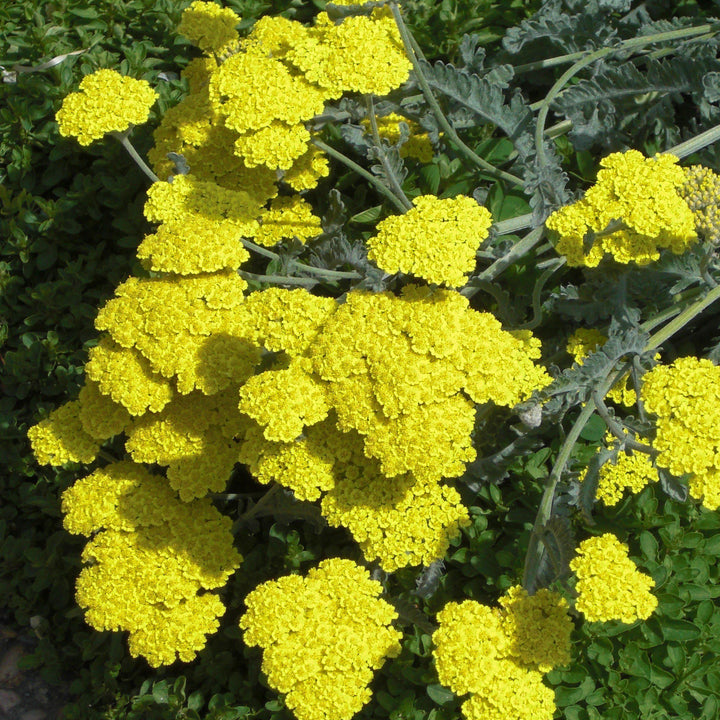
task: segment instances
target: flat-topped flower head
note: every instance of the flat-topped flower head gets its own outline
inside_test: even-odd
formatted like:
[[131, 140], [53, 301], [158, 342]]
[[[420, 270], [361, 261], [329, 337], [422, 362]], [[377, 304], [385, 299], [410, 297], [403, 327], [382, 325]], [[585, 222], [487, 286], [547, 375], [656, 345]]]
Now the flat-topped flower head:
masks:
[[450, 199], [440, 199], [431, 195], [415, 197], [413, 208], [403, 215], [391, 216], [378, 223], [376, 235], [367, 241], [369, 249], [368, 258], [388, 273], [402, 272], [424, 279], [431, 283], [453, 287], [462, 287], [467, 281], [467, 276], [475, 267], [477, 250], [487, 235], [492, 222], [490, 212], [471, 198], [462, 196]]
[[247, 611], [240, 622], [246, 644], [263, 648], [262, 669], [272, 687], [286, 695], [285, 703], [298, 720], [349, 720], [371, 699], [372, 693], [368, 686], [375, 671], [382, 667], [385, 659], [399, 655], [401, 634], [390, 625], [397, 616], [394, 608], [379, 597], [383, 586], [371, 578], [367, 570], [348, 559], [331, 558], [323, 561], [305, 576], [291, 575], [261, 584], [246, 597]]
[[197, 0], [187, 7], [183, 12], [178, 32], [204, 52], [209, 53], [222, 54], [238, 44], [239, 38], [236, 28], [241, 19], [231, 8], [223, 8], [213, 2], [205, 2]]
[[581, 200], [555, 211], [546, 221], [546, 227], [557, 233], [556, 251], [566, 256], [568, 265], [595, 267], [607, 256], [618, 263], [644, 265], [659, 259], [661, 249], [666, 248], [679, 255], [697, 240], [694, 214], [679, 192], [686, 181], [685, 173], [677, 164], [678, 158], [669, 154], [659, 154], [652, 158], [646, 158], [636, 149], [622, 153], [613, 153], [601, 160], [596, 184], [589, 189]]
[[157, 98], [157, 94], [146, 81], [125, 77], [113, 70], [101, 69], [87, 76], [81, 81], [78, 92], [66, 96], [56, 117], [59, 127], [60, 134], [66, 137], [75, 137], [81, 145], [86, 146], [110, 132], [125, 132], [130, 126], [145, 123], [148, 119], [151, 108]]
[[570, 562], [570, 569], [576, 574], [578, 581], [576, 587], [578, 595], [575, 607], [590, 621], [602, 621], [619, 620], [626, 623], [631, 623], [638, 619], [647, 619], [657, 607], [657, 598], [651, 593], [654, 583], [652, 578], [640, 572], [628, 555], [628, 546], [611, 533], [606, 533], [600, 536], [589, 538], [579, 544], [577, 557]]
[[678, 476], [691, 474], [688, 482], [690, 495], [700, 500], [707, 509], [716, 510], [720, 507], [720, 437], [717, 430], [720, 425], [720, 368], [710, 360], [693, 357], [682, 357], [668, 366], [658, 365], [644, 376], [641, 397], [647, 410], [657, 416], [657, 431], [653, 446], [659, 453], [655, 464]]

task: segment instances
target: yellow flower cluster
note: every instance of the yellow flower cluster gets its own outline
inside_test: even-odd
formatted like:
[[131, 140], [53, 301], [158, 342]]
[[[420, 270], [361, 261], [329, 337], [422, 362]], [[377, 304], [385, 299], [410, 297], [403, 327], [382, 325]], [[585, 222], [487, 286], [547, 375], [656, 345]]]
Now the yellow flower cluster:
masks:
[[123, 132], [131, 126], [145, 123], [149, 117], [150, 109], [155, 102], [157, 94], [146, 81], [125, 77], [111, 69], [101, 69], [83, 78], [79, 86], [79, 91], [66, 96], [56, 115], [60, 134], [67, 137], [75, 137], [81, 145], [86, 146], [110, 132]]
[[385, 659], [399, 655], [401, 634], [390, 625], [397, 616], [393, 607], [379, 597], [382, 592], [381, 583], [370, 579], [368, 571], [348, 559], [329, 559], [323, 561], [305, 576], [291, 575], [259, 585], [246, 598], [247, 611], [240, 620], [246, 644], [263, 648], [262, 669], [272, 687], [286, 695], [285, 703], [298, 720], [349, 720], [372, 698], [369, 686], [375, 671], [382, 667]]
[[[307, 158], [311, 136], [303, 124], [322, 112], [326, 101], [338, 99], [345, 92], [359, 92], [385, 95], [407, 80], [411, 65], [404, 52], [397, 28], [388, 11], [376, 9], [370, 15], [347, 18], [336, 26], [324, 12], [318, 15], [312, 28], [281, 17], [266, 17], [257, 22], [247, 38], [236, 48], [235, 24], [240, 20], [227, 9], [220, 9], [212, 3], [194, 2], [184, 13], [179, 30], [205, 51], [214, 53], [216, 62], [203, 67], [205, 78], [191, 84], [191, 92], [182, 108], [163, 124], [156, 138], [179, 145], [199, 146], [198, 134], [212, 134], [242, 160], [246, 168], [262, 167], [287, 172], [294, 189], [305, 189], [326, 172], [326, 165], [313, 163], [314, 157]], [[211, 127], [202, 127], [198, 111], [202, 107]], [[215, 126], [226, 131], [224, 139], [214, 130]]]
[[492, 220], [489, 211], [481, 206], [472, 198], [461, 196], [450, 199], [439, 199], [431, 194], [414, 198], [413, 208], [403, 215], [388, 217], [377, 224], [377, 234], [367, 240], [368, 258], [388, 273], [408, 273], [434, 284], [459, 287], [467, 283], [467, 275], [475, 268], [477, 251], [481, 243], [487, 236]]
[[[392, 144], [398, 143], [400, 136], [399, 122], [404, 122], [409, 126], [410, 135], [406, 142], [401, 146], [399, 151], [400, 157], [413, 157], [423, 163], [429, 163], [433, 157], [433, 150], [428, 133], [423, 131], [419, 124], [396, 113], [391, 113], [385, 116], [377, 118], [378, 132], [381, 138], [387, 139]], [[362, 124], [368, 133], [370, 132], [370, 119], [363, 119]]]
[[[569, 337], [566, 346], [566, 350], [579, 365], [583, 365], [583, 359], [607, 342], [608, 337], [596, 329], [579, 328]], [[632, 385], [630, 373], [620, 380], [607, 392], [607, 398], [616, 403], [628, 407], [633, 407], [637, 400], [635, 391]]]
[[137, 463], [153, 463], [168, 467], [167, 481], [185, 502], [203, 496], [208, 492], [223, 492], [237, 459], [237, 448], [233, 439], [244, 427], [233, 392], [223, 392], [207, 396], [197, 391], [177, 398], [158, 413], [148, 413], [134, 420], [126, 430], [128, 438], [124, 446]]
[[89, 353], [89, 360], [85, 366], [86, 377], [96, 382], [101, 393], [109, 397], [133, 416], [141, 415], [148, 411], [160, 412], [173, 397], [175, 393], [169, 380], [153, 370], [149, 361], [134, 347], [123, 347], [105, 335]]
[[97, 329], [107, 331], [115, 343], [124, 348], [134, 348], [147, 360], [155, 373], [175, 380], [178, 392], [186, 394], [197, 388], [210, 396], [234, 384], [238, 385], [252, 375], [254, 367], [260, 360], [260, 349], [250, 344], [238, 326], [237, 313], [243, 302], [246, 284], [234, 271], [188, 276], [169, 276], [144, 280], [132, 277], [117, 287], [115, 294], [98, 313], [95, 324]]
[[435, 648], [433, 655], [440, 682], [459, 695], [472, 694], [463, 704], [462, 711], [467, 720], [506, 720], [511, 717], [520, 720], [551, 720], [555, 709], [553, 692], [542, 683], [542, 675], [557, 666], [567, 664], [570, 659], [570, 637], [573, 627], [566, 600], [545, 588], [530, 597], [521, 586], [514, 586], [499, 601], [502, 608], [491, 608], [472, 600], [448, 603], [438, 615], [439, 628], [432, 637]]
[[81, 572], [77, 582], [76, 597], [78, 604], [85, 609], [87, 622], [98, 630], [123, 630], [129, 632], [129, 649], [133, 656], [144, 656], [152, 667], [173, 663], [177, 658], [188, 663], [204, 647], [207, 635], [215, 632], [225, 608], [217, 596], [207, 591], [223, 586], [242, 560], [233, 547], [230, 519], [221, 515], [207, 499], [184, 503], [177, 500], [164, 479], [131, 462], [117, 462], [78, 481], [61, 496], [65, 527], [71, 532], [93, 537], [86, 545], [81, 558], [88, 564]]
[[[556, 250], [567, 257], [568, 265], [595, 267], [608, 255], [619, 263], [645, 265], [659, 258], [659, 249], [668, 248], [675, 254], [681, 254], [697, 240], [693, 213], [679, 192], [686, 179], [683, 169], [676, 165], [678, 158], [669, 154], [659, 154], [652, 158], [646, 158], [635, 149], [622, 153], [614, 153], [601, 160], [596, 184], [589, 188], [581, 200], [555, 211], [546, 221], [546, 227], [558, 234]], [[615, 222], [622, 222], [622, 228], [613, 230]], [[592, 238], [591, 248], [586, 247], [588, 238]]]
[[99, 384], [87, 376], [85, 383], [80, 390], [78, 399], [79, 405], [79, 417], [84, 431], [96, 440], [103, 442], [121, 433], [130, 425], [132, 418], [126, 408], [116, 402], [108, 395], [102, 392]]
[[717, 430], [720, 425], [720, 368], [707, 359], [683, 357], [668, 366], [658, 365], [644, 376], [641, 397], [646, 409], [657, 416], [657, 435], [652, 444], [659, 453], [655, 463], [660, 467], [666, 468], [674, 475], [681, 476], [689, 473], [689, 493], [707, 508], [713, 510], [720, 508], [720, 437]]
[[213, 2], [204, 2], [200, 0], [195, 0], [189, 7], [184, 10], [178, 32], [189, 40], [202, 51], [220, 55], [230, 50], [240, 42], [236, 27], [241, 19], [230, 9], [221, 7]]
[[680, 188], [679, 192], [694, 214], [697, 231], [701, 232], [704, 237], [715, 245], [720, 244], [720, 177], [709, 168], [699, 165], [695, 165], [684, 169], [685, 177], [685, 184]]
[[267, 247], [271, 247], [284, 239], [296, 239], [303, 243], [322, 234], [321, 219], [313, 214], [311, 205], [299, 196], [283, 196], [271, 201], [270, 208], [261, 215], [261, 226], [255, 236], [255, 241], [259, 244]]
[[87, 464], [93, 461], [100, 450], [101, 442], [84, 429], [80, 414], [81, 404], [79, 400], [73, 400], [62, 405], [50, 413], [48, 417], [28, 429], [28, 438], [38, 463], [60, 466], [70, 462]]
[[650, 483], [658, 480], [657, 471], [648, 455], [640, 452], [631, 453], [621, 452], [618, 457], [616, 463], [607, 462], [600, 468], [596, 496], [607, 506], [614, 506], [621, 500], [626, 489], [632, 493], [637, 494]]
[[647, 619], [657, 607], [657, 598], [650, 592], [654, 585], [652, 578], [640, 572], [628, 555], [628, 546], [620, 541], [611, 532], [582, 541], [577, 550], [577, 556], [570, 562], [570, 567], [577, 577], [576, 589], [578, 596], [575, 607], [590, 621], [602, 621], [619, 620], [626, 623], [631, 623], [638, 619]]

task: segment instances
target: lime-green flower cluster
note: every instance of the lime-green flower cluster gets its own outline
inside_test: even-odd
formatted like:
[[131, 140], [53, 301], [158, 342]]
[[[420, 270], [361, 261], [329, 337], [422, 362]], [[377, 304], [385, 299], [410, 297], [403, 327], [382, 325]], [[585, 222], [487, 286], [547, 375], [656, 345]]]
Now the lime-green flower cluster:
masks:
[[242, 560], [233, 547], [230, 518], [222, 516], [207, 499], [184, 503], [177, 499], [164, 479], [131, 462], [116, 462], [80, 480], [62, 494], [62, 506], [66, 530], [93, 538], [86, 545], [82, 558], [87, 564], [77, 580], [76, 596], [78, 604], [85, 609], [87, 622], [98, 630], [129, 630], [129, 648], [133, 656], [144, 656], [153, 667], [174, 662], [176, 658], [188, 662], [204, 647], [207, 635], [215, 632], [225, 608], [217, 595], [206, 591], [223, 586]]
[[720, 177], [709, 168], [699, 165], [694, 165], [684, 169], [686, 179], [685, 183], [680, 189], [680, 193], [694, 214], [696, 225], [696, 230], [714, 245], [720, 245]]
[[578, 594], [575, 607], [590, 621], [602, 621], [619, 620], [626, 623], [631, 623], [638, 619], [647, 619], [657, 607], [657, 598], [650, 592], [654, 585], [652, 578], [640, 572], [628, 555], [628, 546], [620, 541], [611, 532], [582, 541], [577, 550], [577, 555], [569, 564], [577, 579], [576, 590]]
[[[685, 172], [677, 164], [678, 158], [669, 154], [659, 154], [652, 158], [645, 158], [639, 151], [630, 150], [623, 153], [613, 153], [601, 160], [597, 180], [581, 200], [555, 211], [546, 221], [546, 227], [558, 234], [556, 250], [567, 257], [568, 265], [595, 267], [608, 255], [619, 263], [644, 265], [658, 259], [660, 249], [667, 248], [679, 255], [697, 240], [693, 212], [679, 192], [686, 180]], [[617, 223], [621, 224], [619, 230], [612, 227]]]
[[430, 194], [413, 199], [414, 207], [405, 214], [386, 218], [377, 225], [377, 234], [368, 239], [368, 258], [388, 273], [408, 273], [434, 284], [460, 287], [466, 284], [468, 274], [475, 268], [477, 251], [483, 240], [487, 238], [492, 219], [489, 211], [471, 198], [462, 196], [442, 200]]
[[[423, 131], [419, 123], [393, 112], [385, 116], [377, 117], [378, 132], [381, 138], [388, 140], [392, 144], [397, 143], [401, 136], [399, 122], [405, 122], [408, 126], [410, 134], [407, 140], [399, 149], [400, 157], [412, 157], [423, 163], [429, 163], [433, 157], [433, 148], [428, 133]], [[370, 119], [362, 119], [362, 124], [368, 133], [370, 132]]]
[[622, 499], [625, 489], [634, 494], [640, 493], [649, 483], [658, 481], [658, 472], [649, 456], [645, 453], [624, 451], [619, 454], [615, 463], [607, 462], [600, 468], [596, 493], [596, 497], [607, 506], [614, 506]]
[[272, 687], [286, 695], [285, 703], [299, 720], [349, 720], [372, 698], [368, 684], [387, 658], [400, 654], [400, 633], [390, 625], [397, 616], [393, 607], [379, 597], [382, 592], [382, 584], [371, 579], [367, 570], [346, 559], [330, 559], [323, 561], [305, 576], [291, 575], [258, 586], [246, 598], [247, 610], [240, 622], [246, 644], [263, 648], [262, 669]]
[[720, 509], [720, 436], [717, 431], [720, 426], [720, 368], [707, 359], [686, 357], [678, 359], [669, 366], [658, 365], [643, 377], [641, 397], [646, 409], [657, 416], [657, 434], [652, 446], [660, 452], [655, 463], [678, 476], [689, 474], [689, 490], [691, 496], [701, 501], [704, 506], [712, 510]]
[[514, 586], [500, 600], [501, 608], [491, 608], [472, 600], [448, 603], [437, 616], [440, 626], [432, 637], [435, 648], [433, 655], [440, 682], [459, 695], [472, 694], [462, 705], [463, 715], [469, 720], [551, 720], [555, 709], [554, 693], [542, 683], [542, 675], [555, 667], [567, 664], [570, 659], [570, 637], [573, 627], [566, 601], [556, 593], [543, 588], [531, 597], [519, 586]]
[[[596, 329], [579, 328], [573, 332], [567, 341], [566, 350], [578, 364], [582, 365], [585, 358], [607, 342], [608, 337]], [[633, 407], [637, 400], [635, 391], [632, 385], [631, 377], [629, 373], [621, 379], [607, 392], [607, 398], [620, 405], [627, 407]]]
[[85, 77], [79, 85], [79, 91], [66, 96], [56, 115], [60, 134], [67, 137], [75, 137], [81, 145], [87, 146], [110, 132], [123, 132], [131, 126], [145, 123], [148, 119], [151, 108], [157, 98], [157, 94], [146, 81], [125, 77], [111, 69], [101, 69]]

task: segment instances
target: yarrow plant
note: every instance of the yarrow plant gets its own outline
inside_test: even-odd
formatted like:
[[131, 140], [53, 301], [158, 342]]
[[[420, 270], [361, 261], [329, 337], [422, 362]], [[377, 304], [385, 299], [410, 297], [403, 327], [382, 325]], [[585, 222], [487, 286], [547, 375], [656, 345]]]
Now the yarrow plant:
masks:
[[[308, 25], [282, 17], [262, 17], [243, 35], [233, 10], [198, 0], [185, 9], [178, 29], [200, 52], [181, 73], [188, 92], [161, 117], [147, 165], [129, 142], [132, 126], [146, 121], [156, 93], [147, 84], [105, 69], [88, 76], [57, 112], [60, 133], [86, 145], [114, 133], [151, 180], [143, 215], [154, 227], [136, 249], [142, 272], [123, 281], [96, 315], [97, 343], [89, 352], [83, 389], [27, 432], [38, 463], [89, 467], [62, 496], [65, 529], [88, 538], [75, 597], [94, 629], [128, 632], [130, 653], [155, 667], [194, 659], [229, 612], [248, 646], [262, 648], [262, 672], [298, 720], [349, 720], [372, 700], [371, 680], [404, 652], [403, 625], [415, 624], [432, 637], [432, 672], [461, 702], [467, 720], [552, 718], [556, 708], [547, 673], [572, 661], [574, 633], [583, 621], [629, 623], [649, 618], [657, 606], [654, 581], [630, 557], [635, 544], [593, 525], [592, 516], [656, 480], [676, 499], [684, 491], [711, 511], [720, 507], [717, 346], [700, 356], [673, 357], [668, 342], [719, 299], [716, 175], [702, 164], [683, 168], [680, 161], [720, 137], [717, 129], [648, 155], [633, 147], [604, 153], [595, 179], [574, 195], [544, 123], [553, 100], [561, 111], [566, 82], [591, 61], [578, 61], [557, 81], [539, 108], [503, 91], [524, 66], [487, 69], [472, 39], [462, 45], [466, 68], [425, 61], [395, 2], [333, 2]], [[515, 582], [499, 595], [493, 582], [482, 593], [487, 602], [459, 595], [426, 617], [427, 603], [442, 583], [442, 562], [472, 529], [480, 490], [510, 478], [538, 505], [534, 527], [516, 543]], [[242, 598], [232, 597], [231, 574], [244, 572], [239, 546], [264, 538], [264, 518], [290, 514], [347, 532], [342, 549], [330, 545], [318, 566], [264, 580]], [[610, 41], [597, 59], [681, 37], [649, 30], [628, 41]], [[482, 141], [502, 132], [511, 146], [501, 170], [479, 154]], [[522, 476], [523, 457], [548, 450], [550, 472]], [[495, 200], [504, 187], [523, 197], [524, 214], [505, 214]], [[411, 573], [420, 574], [412, 614], [397, 590]], [[477, 187], [439, 184], [461, 166]], [[588, 446], [583, 433], [595, 416], [603, 430]], [[685, 31], [683, 38], [705, 37], [706, 27]]]

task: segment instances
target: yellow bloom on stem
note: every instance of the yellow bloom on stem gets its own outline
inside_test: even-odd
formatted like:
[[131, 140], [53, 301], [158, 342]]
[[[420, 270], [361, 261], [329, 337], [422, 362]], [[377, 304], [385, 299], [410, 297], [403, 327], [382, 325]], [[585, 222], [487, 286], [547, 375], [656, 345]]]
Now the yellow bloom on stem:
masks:
[[431, 195], [416, 197], [412, 209], [403, 215], [391, 216], [378, 223], [376, 235], [368, 239], [368, 258], [388, 273], [408, 273], [434, 284], [461, 287], [467, 282], [467, 275], [475, 268], [477, 251], [483, 240], [487, 238], [489, 229], [492, 222], [490, 212], [471, 198], [462, 196], [450, 199], [440, 199]]
[[85, 77], [79, 85], [79, 91], [66, 96], [56, 117], [59, 127], [60, 134], [66, 137], [75, 137], [81, 145], [86, 146], [110, 132], [123, 132], [131, 126], [145, 123], [149, 117], [150, 109], [158, 96], [146, 81], [125, 77], [111, 69], [102, 69]]
[[619, 620], [626, 623], [631, 623], [638, 619], [648, 619], [657, 606], [657, 598], [651, 593], [654, 583], [652, 578], [640, 572], [628, 555], [628, 546], [620, 541], [611, 532], [589, 538], [579, 544], [577, 557], [570, 562], [570, 568], [578, 578], [576, 588], [578, 595], [575, 607], [590, 621], [602, 621]]

